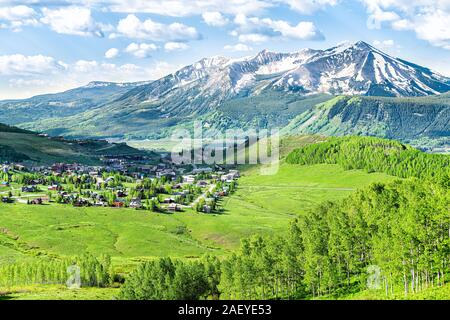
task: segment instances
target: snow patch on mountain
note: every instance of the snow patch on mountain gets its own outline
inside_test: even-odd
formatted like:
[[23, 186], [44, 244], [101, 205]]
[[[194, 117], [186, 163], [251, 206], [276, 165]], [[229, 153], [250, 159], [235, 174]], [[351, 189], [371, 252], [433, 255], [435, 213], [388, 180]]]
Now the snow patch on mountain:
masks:
[[254, 56], [235, 59], [219, 56], [202, 59], [191, 65], [185, 67], [176, 72], [142, 87], [142, 92], [136, 94], [142, 101], [173, 100], [172, 104], [185, 108], [186, 112], [190, 110], [202, 110], [219, 106], [222, 102], [241, 94], [257, 95], [266, 89], [281, 90], [302, 95], [309, 95], [323, 93], [335, 95], [405, 96], [419, 96], [439, 94], [450, 90], [450, 79], [425, 68], [391, 56], [364, 42], [360, 41], [355, 43], [347, 43], [325, 50], [304, 49], [291, 53], [280, 53], [264, 50]]

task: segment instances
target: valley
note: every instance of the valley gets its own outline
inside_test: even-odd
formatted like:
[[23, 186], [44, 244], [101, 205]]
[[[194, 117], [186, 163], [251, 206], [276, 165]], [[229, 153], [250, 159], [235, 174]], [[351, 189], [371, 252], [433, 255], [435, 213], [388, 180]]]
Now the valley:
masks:
[[[0, 204], [0, 226], [9, 233], [19, 238], [20, 247], [29, 246], [34, 250], [18, 250], [4, 234], [0, 234], [1, 264], [31, 261], [40, 259], [36, 252], [54, 257], [77, 255], [81, 252], [88, 252], [97, 255], [105, 253], [111, 255], [114, 271], [120, 273], [128, 273], [140, 263], [156, 258], [169, 256], [175, 258], [195, 260], [208, 253], [224, 257], [229, 255], [238, 247], [241, 239], [255, 234], [270, 235], [282, 232], [291, 221], [324, 200], [338, 200], [344, 198], [356, 190], [377, 181], [391, 181], [395, 178], [382, 174], [368, 174], [358, 170], [345, 171], [335, 165], [295, 166], [283, 164], [278, 175], [268, 178], [257, 174], [257, 170], [248, 170], [239, 181], [239, 187], [235, 194], [219, 202], [221, 212], [216, 214], [202, 214], [190, 209], [169, 214], [129, 209], [94, 208], [76, 208], [65, 205], [51, 204], [40, 206], [28, 206], [24, 204]], [[59, 290], [52, 292], [51, 287], [49, 291], [44, 290], [41, 294], [49, 298], [58, 298]], [[35, 293], [38, 298], [41, 290], [29, 289], [31, 296]], [[89, 291], [84, 294], [81, 290], [79, 298], [88, 298]]]
[[[71, 90], [19, 100], [0, 100], [0, 299], [94, 299], [171, 300], [232, 299], [244, 300], [315, 299], [411, 299], [448, 298], [450, 166], [450, 79], [434, 71], [386, 53], [365, 42], [357, 41], [321, 50], [303, 49], [288, 54], [264, 50], [245, 58], [206, 57], [155, 80], [124, 83], [95, 81]], [[241, 150], [230, 159], [207, 162], [209, 143], [220, 147], [212, 153]], [[194, 133], [199, 122], [203, 138], [179, 141], [171, 135], [182, 129], [186, 135]], [[228, 130], [248, 131], [231, 142], [222, 140]], [[271, 165], [262, 164], [262, 145], [275, 157]], [[265, 130], [280, 130], [280, 141], [276, 135], [254, 137]], [[77, 283], [67, 283], [70, 270], [79, 272]], [[189, 158], [176, 163], [174, 146]], [[254, 155], [257, 163], [233, 161]], [[272, 175], [263, 174], [273, 164], [277, 169]]]

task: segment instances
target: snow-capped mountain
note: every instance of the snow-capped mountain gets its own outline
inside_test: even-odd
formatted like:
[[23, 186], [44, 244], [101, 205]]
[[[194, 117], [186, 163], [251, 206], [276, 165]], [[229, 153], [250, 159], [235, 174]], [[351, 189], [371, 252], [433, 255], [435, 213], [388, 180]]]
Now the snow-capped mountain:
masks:
[[151, 84], [146, 88], [142, 87], [146, 92], [146, 97], [159, 97], [175, 89], [187, 90], [193, 86], [205, 96], [219, 96], [224, 98], [239, 94], [244, 90], [257, 91], [266, 88], [282, 89], [307, 94], [327, 93], [337, 95], [412, 96], [423, 96], [437, 94], [450, 90], [450, 79], [433, 72], [428, 69], [388, 55], [364, 42], [360, 41], [355, 43], [345, 44], [325, 50], [304, 49], [293, 53], [276, 53], [265, 50], [260, 52], [256, 56], [239, 59], [231, 59], [224, 57], [215, 57], [203, 59]]
[[[11, 101], [6, 104], [0, 102], [0, 120], [9, 124], [26, 124], [22, 127], [54, 134], [81, 137], [124, 137], [128, 138], [167, 137], [173, 128], [186, 125], [197, 119], [202, 119], [215, 128], [221, 130], [231, 127], [241, 127], [246, 126], [264, 128], [272, 126], [283, 127], [297, 115], [311, 108], [316, 104], [331, 99], [330, 95], [347, 95], [409, 97], [435, 95], [450, 91], [450, 79], [421, 66], [388, 55], [364, 42], [359, 42], [341, 45], [325, 50], [304, 49], [291, 53], [279, 53], [263, 50], [254, 56], [235, 59], [218, 56], [202, 59], [160, 79], [146, 83], [118, 84], [103, 82], [93, 82], [84, 87], [63, 93], [45, 96], [45, 114], [35, 98], [24, 101]], [[67, 108], [68, 103], [82, 108]], [[55, 108], [55, 100], [60, 108]]]
[[450, 79], [442, 76], [427, 69], [390, 56], [364, 42], [361, 41], [353, 44], [346, 44], [322, 51], [318, 51], [293, 69], [285, 73], [275, 84], [290, 88], [301, 88], [307, 92], [317, 92], [335, 94], [355, 95], [408, 96], [422, 96], [442, 93], [450, 90]]
[[89, 89], [91, 88], [120, 87], [131, 88], [136, 87], [141, 85], [145, 85], [151, 83], [152, 81], [129, 82], [115, 82], [95, 81], [91, 81], [86, 85], [79, 88]]

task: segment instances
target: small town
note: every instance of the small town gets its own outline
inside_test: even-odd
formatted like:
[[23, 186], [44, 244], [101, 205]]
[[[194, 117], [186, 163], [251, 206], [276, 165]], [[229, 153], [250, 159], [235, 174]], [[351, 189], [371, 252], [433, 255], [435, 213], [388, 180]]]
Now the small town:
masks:
[[225, 168], [217, 165], [210, 167], [175, 166], [166, 158], [155, 164], [144, 164], [124, 158], [102, 158], [103, 165], [97, 166], [90, 166], [73, 163], [56, 163], [50, 166], [29, 166], [13, 163], [5, 163], [0, 166], [0, 192], [1, 202], [5, 204], [17, 203], [31, 205], [46, 205], [55, 204], [70, 205], [76, 207], [97, 207], [128, 208], [146, 210], [157, 212], [172, 212], [183, 211], [189, 208], [198, 212], [209, 213], [220, 213], [220, 199], [227, 196], [235, 191], [240, 174], [238, 170]]

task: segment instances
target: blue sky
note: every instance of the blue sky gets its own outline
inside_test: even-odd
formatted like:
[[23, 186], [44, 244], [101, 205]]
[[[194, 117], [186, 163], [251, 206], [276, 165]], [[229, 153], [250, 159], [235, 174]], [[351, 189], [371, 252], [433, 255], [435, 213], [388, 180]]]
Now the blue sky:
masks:
[[254, 55], [262, 49], [284, 52], [295, 51], [305, 47], [320, 49], [332, 47], [341, 42], [363, 40], [395, 56], [429, 67], [442, 74], [450, 76], [450, 0], [219, 0], [41, 0], [0, 0], [0, 99], [21, 98], [43, 93], [56, 92], [82, 85], [94, 80], [123, 82], [156, 79], [204, 57], [216, 55], [235, 57]]

